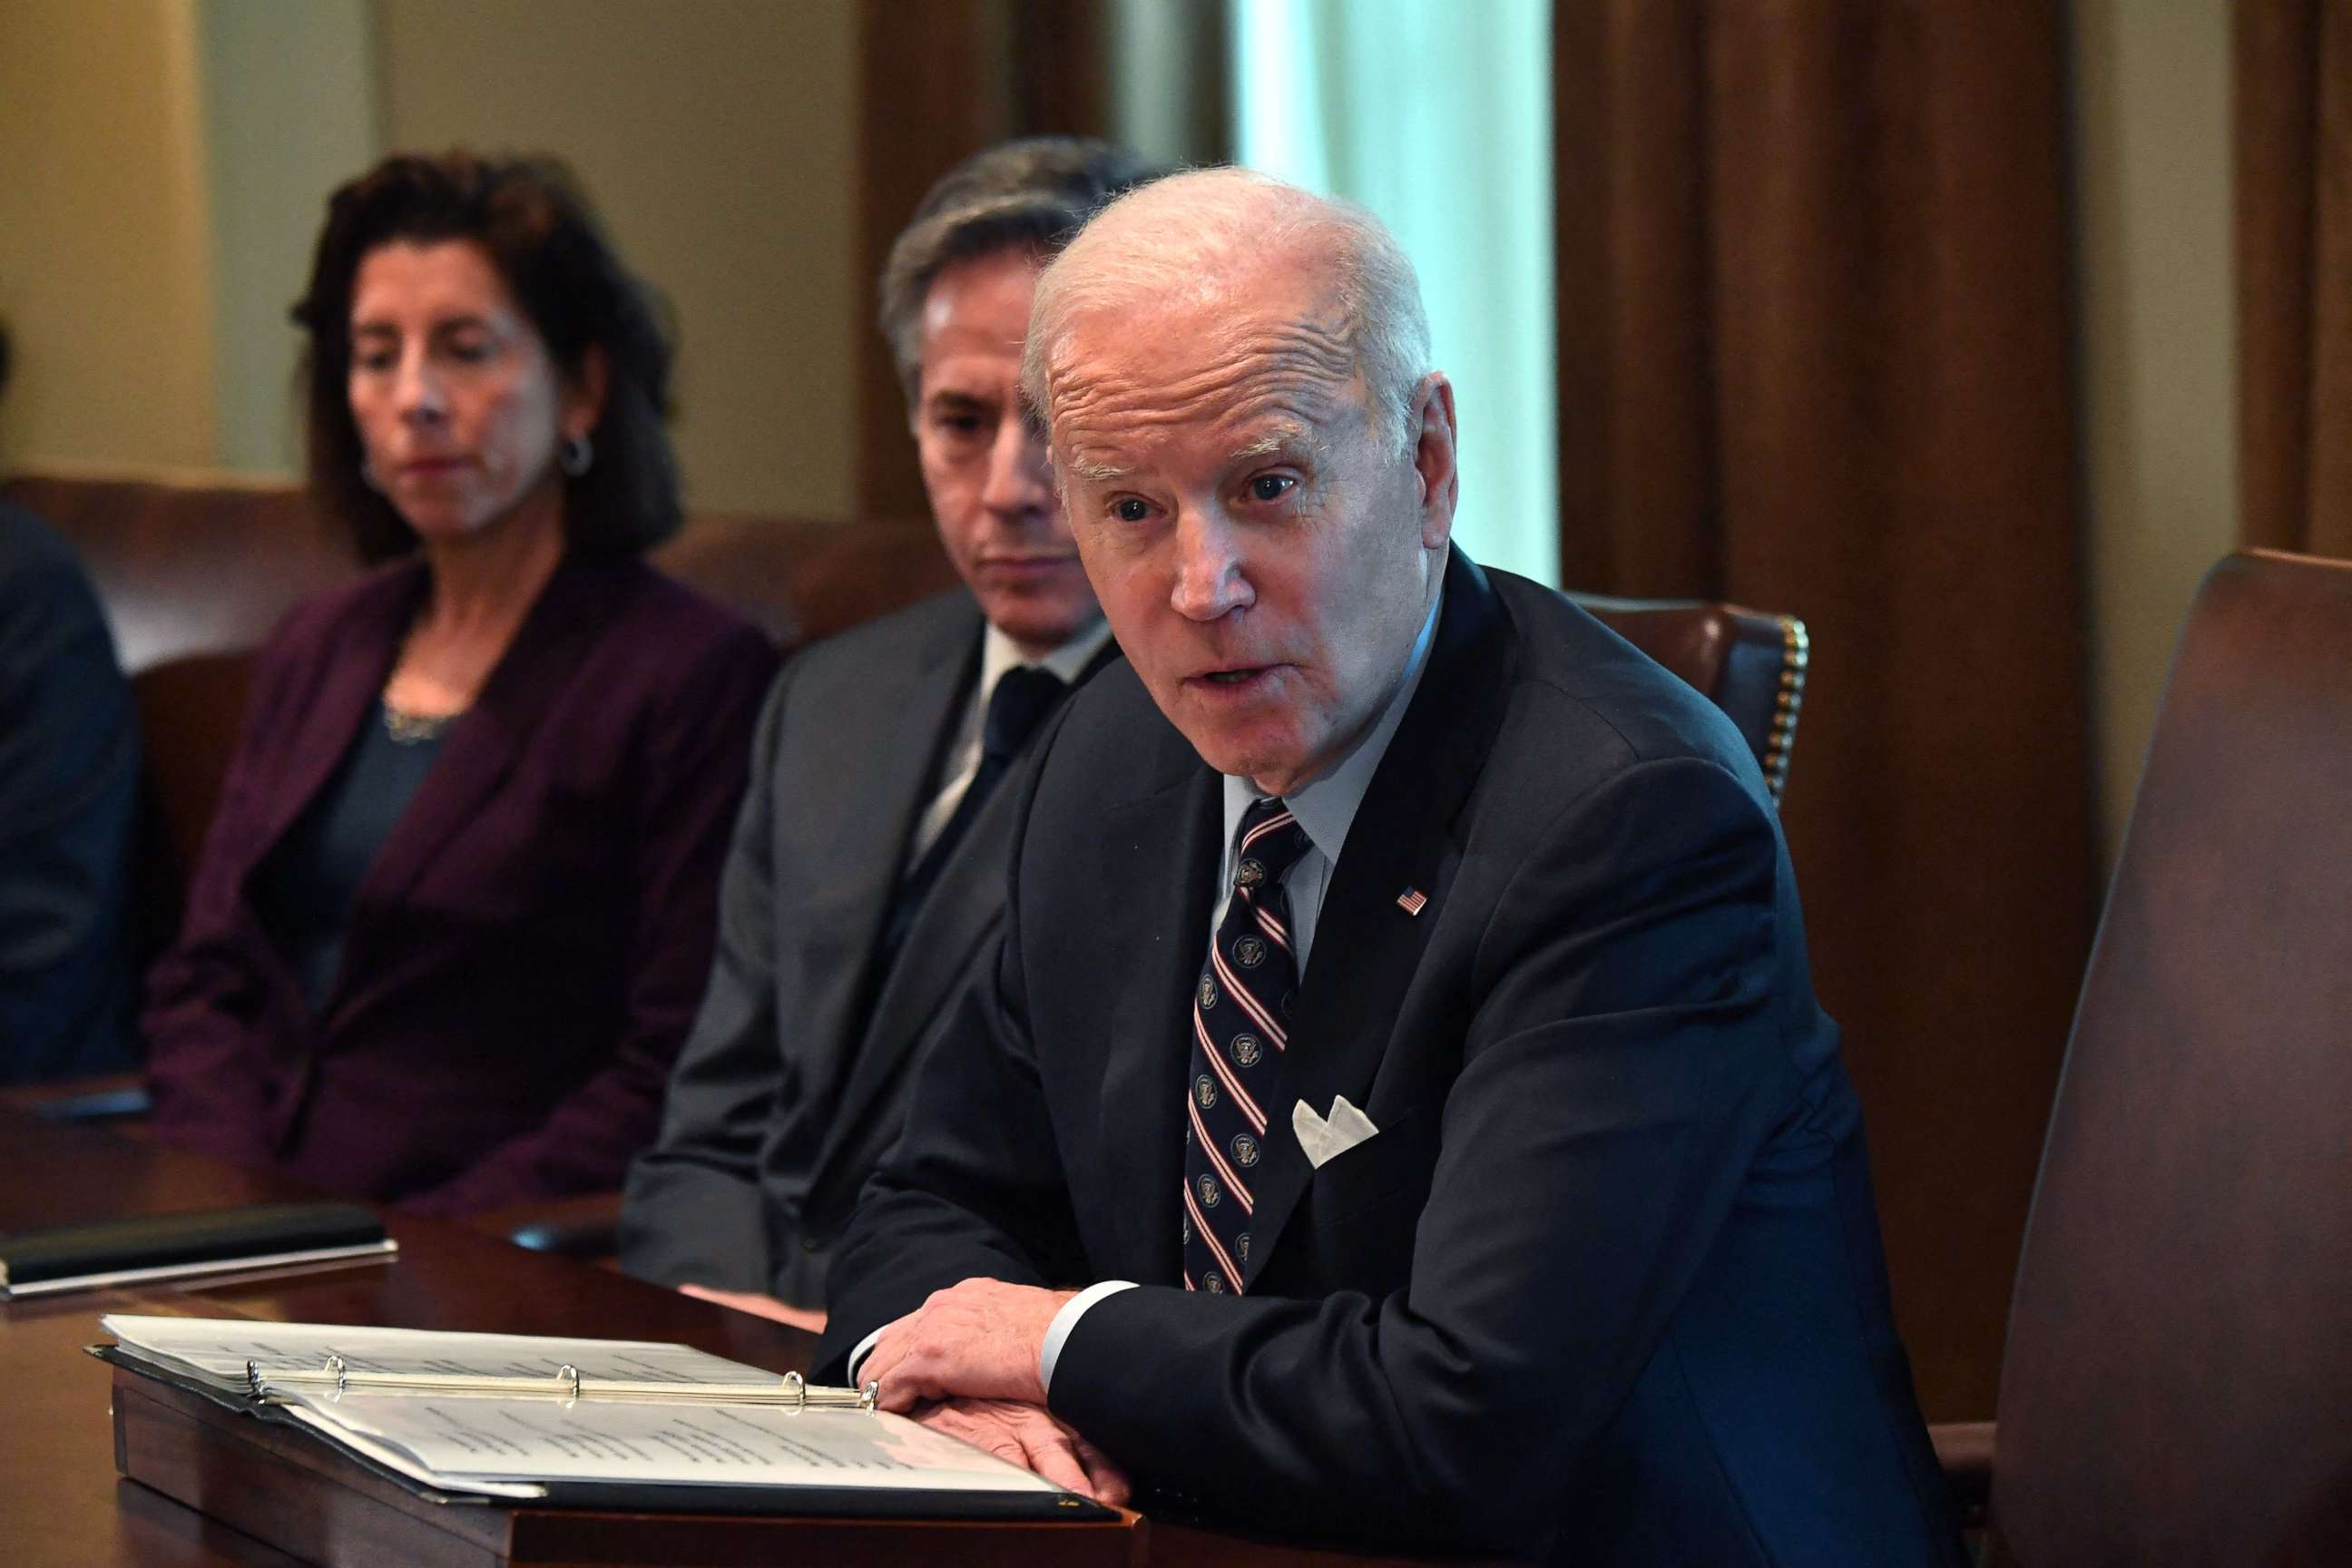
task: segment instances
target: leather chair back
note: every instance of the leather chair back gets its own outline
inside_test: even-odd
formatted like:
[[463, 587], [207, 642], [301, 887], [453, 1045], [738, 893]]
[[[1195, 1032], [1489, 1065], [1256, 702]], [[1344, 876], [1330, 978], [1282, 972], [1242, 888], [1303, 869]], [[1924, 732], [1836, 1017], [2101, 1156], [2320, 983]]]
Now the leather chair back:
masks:
[[2157, 1563], [2352, 1563], [2352, 564], [2243, 553], [2218, 564], [2200, 589], [2179, 646], [2079, 1004], [2023, 1248], [2002, 1372], [1991, 1482], [1991, 1561], [2041, 1568]]
[[1804, 623], [1794, 616], [1753, 611], [1732, 605], [1696, 601], [1632, 600], [1573, 594], [1576, 603], [1708, 698], [1728, 715], [1755, 752], [1775, 803], [1783, 794], [1803, 694], [1810, 642]]

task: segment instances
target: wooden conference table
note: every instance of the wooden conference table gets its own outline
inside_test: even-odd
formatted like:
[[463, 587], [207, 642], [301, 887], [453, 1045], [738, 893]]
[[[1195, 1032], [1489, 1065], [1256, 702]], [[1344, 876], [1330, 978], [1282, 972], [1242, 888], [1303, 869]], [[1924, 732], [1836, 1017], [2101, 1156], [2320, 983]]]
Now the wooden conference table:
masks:
[[[299, 1560], [118, 1475], [110, 1404], [111, 1372], [81, 1348], [103, 1340], [96, 1321], [102, 1312], [141, 1312], [674, 1341], [778, 1372], [804, 1369], [815, 1341], [805, 1333], [562, 1258], [534, 1253], [457, 1226], [394, 1215], [386, 1222], [402, 1247], [397, 1261], [174, 1286], [145, 1286], [0, 1304], [0, 1561], [15, 1568], [167, 1568], [291, 1564]], [[86, 1221], [317, 1196], [274, 1179], [147, 1142], [0, 1107], [0, 1234]], [[1224, 1563], [1302, 1568], [1375, 1560], [1257, 1544], [1128, 1515], [1117, 1526], [1066, 1524], [1071, 1555], [1037, 1552], [1033, 1529], [1018, 1560], [1035, 1568], [1055, 1560], [1143, 1564]], [[813, 1521], [796, 1523], [791, 1561], [844, 1563], [983, 1562], [1009, 1555], [999, 1525]], [[719, 1561], [698, 1554], [691, 1520], [679, 1519], [677, 1562]]]

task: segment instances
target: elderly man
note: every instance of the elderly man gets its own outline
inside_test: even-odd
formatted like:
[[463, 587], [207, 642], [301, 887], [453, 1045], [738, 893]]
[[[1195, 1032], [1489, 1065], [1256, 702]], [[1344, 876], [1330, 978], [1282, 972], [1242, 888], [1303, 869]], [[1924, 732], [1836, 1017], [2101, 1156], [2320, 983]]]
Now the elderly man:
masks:
[[879, 1383], [882, 1400], [1108, 1498], [1135, 1478], [1236, 1527], [1365, 1546], [1614, 1563], [1948, 1563], [1958, 1553], [1890, 1316], [1855, 1099], [1810, 986], [1792, 872], [1757, 768], [1733, 729], [1696, 696], [1549, 589], [1475, 565], [1449, 543], [1457, 486], [1454, 391], [1433, 370], [1410, 265], [1368, 215], [1235, 170], [1161, 181], [1106, 209], [1040, 281], [1024, 366], [1081, 554], [1129, 664], [1097, 679], [1048, 731], [1015, 828], [1000, 952], [921, 1068], [905, 1135], [865, 1195], [835, 1264], [822, 1365]]
[[698, 1019], [673, 1072], [659, 1142], [631, 1169], [621, 1221], [622, 1262], [631, 1272], [810, 1327], [818, 1322], [829, 1251], [862, 1185], [899, 1125], [908, 1063], [977, 963], [998, 922], [1010, 815], [994, 789], [1050, 709], [1117, 655], [1052, 494], [1042, 444], [1023, 416], [1015, 393], [1031, 298], [1043, 262], [1110, 196], [1155, 171], [1112, 146], [1064, 137], [1008, 142], [968, 159], [936, 184], [892, 249], [882, 279], [882, 324], [900, 372], [934, 521], [966, 586], [804, 651], [783, 669], [768, 702], [722, 889], [719, 951]]

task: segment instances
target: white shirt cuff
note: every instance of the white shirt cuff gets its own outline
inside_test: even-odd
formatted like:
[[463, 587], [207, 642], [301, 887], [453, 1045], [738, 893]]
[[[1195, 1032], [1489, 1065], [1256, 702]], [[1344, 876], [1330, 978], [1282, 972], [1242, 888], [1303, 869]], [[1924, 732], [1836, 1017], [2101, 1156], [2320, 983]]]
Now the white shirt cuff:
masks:
[[875, 1347], [887, 1325], [866, 1335], [853, 1350], [846, 1363], [848, 1384], [853, 1387], [859, 1387], [858, 1373], [864, 1361]]
[[[1041, 1384], [1049, 1395], [1055, 1369], [1066, 1342], [1084, 1313], [1097, 1302], [1113, 1294], [1134, 1288], [1134, 1282], [1112, 1280], [1097, 1283], [1077, 1294], [1058, 1310], [1043, 1339], [1040, 1354]], [[869, 1345], [862, 1345], [852, 1362], [853, 1367]]]

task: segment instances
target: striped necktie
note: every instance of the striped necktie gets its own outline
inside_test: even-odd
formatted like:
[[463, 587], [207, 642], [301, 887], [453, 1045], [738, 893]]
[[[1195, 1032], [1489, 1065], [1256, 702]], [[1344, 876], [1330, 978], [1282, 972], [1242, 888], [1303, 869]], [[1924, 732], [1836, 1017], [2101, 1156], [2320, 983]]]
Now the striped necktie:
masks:
[[1299, 974], [1283, 878], [1313, 844], [1278, 797], [1254, 802], [1240, 823], [1232, 893], [1193, 994], [1181, 1228], [1185, 1288], [1240, 1294], [1250, 1257], [1253, 1173], [1262, 1155], [1269, 1106], [1281, 1106], [1287, 1029]]

